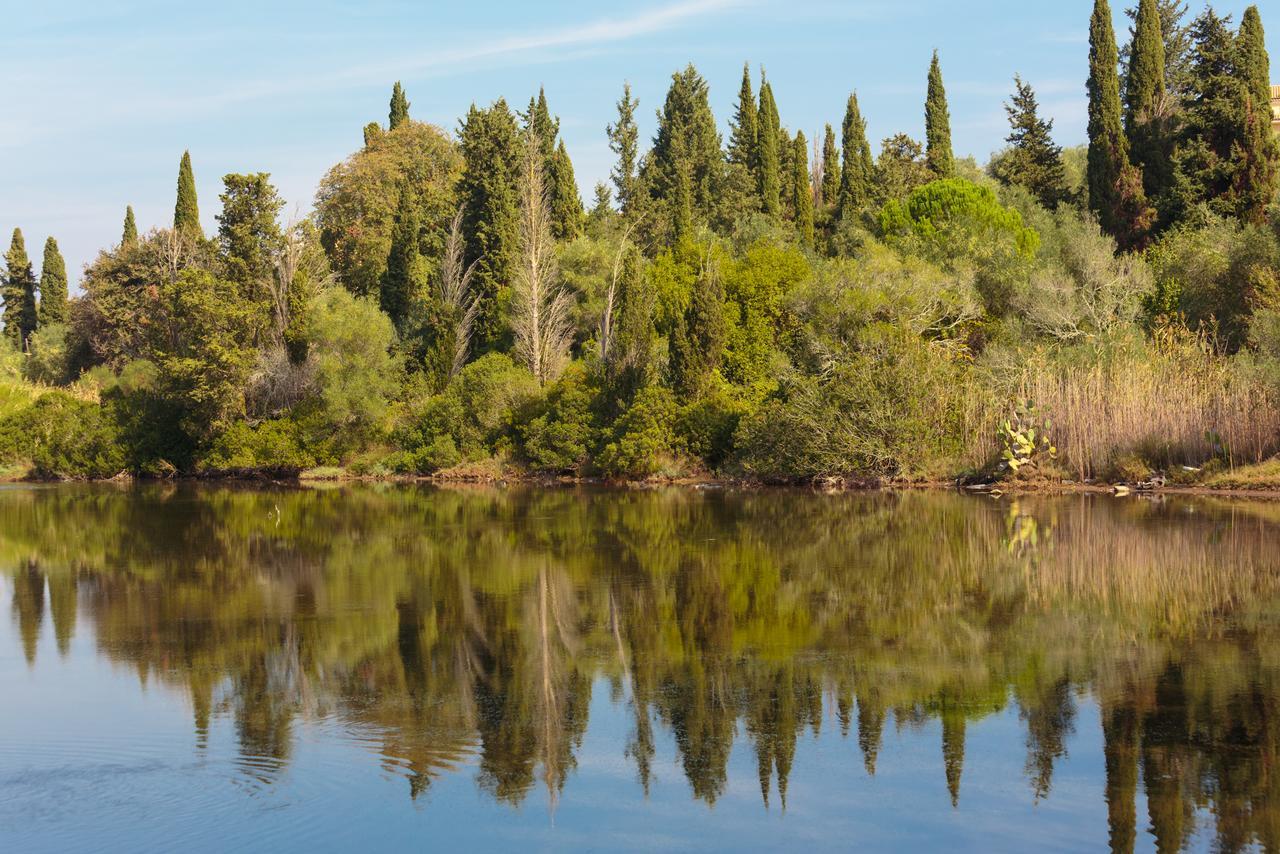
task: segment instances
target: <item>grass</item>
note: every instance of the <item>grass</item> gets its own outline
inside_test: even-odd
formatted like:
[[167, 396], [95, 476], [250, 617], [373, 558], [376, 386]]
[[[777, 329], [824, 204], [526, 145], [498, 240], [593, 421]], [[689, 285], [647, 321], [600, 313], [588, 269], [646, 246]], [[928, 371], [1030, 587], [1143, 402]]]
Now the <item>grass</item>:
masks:
[[1280, 457], [1274, 457], [1263, 462], [1239, 467], [1232, 470], [1213, 475], [1205, 479], [1202, 485], [1208, 488], [1218, 489], [1265, 490], [1280, 490]]

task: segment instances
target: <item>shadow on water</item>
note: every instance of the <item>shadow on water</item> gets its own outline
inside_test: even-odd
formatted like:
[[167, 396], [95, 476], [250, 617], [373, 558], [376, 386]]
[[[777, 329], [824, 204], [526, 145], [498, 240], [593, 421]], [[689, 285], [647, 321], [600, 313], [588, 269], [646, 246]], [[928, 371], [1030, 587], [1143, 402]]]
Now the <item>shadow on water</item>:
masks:
[[22, 657], [69, 656], [77, 630], [91, 626], [96, 654], [190, 697], [195, 743], [204, 748], [215, 719], [232, 722], [244, 778], [268, 787], [289, 767], [299, 725], [334, 720], [418, 797], [442, 776], [475, 766], [480, 789], [496, 801], [519, 804], [540, 787], [554, 806], [581, 754], [594, 687], [629, 718], [624, 752], [643, 795], [651, 789], [657, 732], [670, 736], [693, 796], [712, 805], [725, 793], [731, 747], [743, 739], [757, 759], [761, 801], [785, 809], [800, 738], [830, 727], [855, 740], [868, 774], [876, 774], [885, 729], [936, 728], [951, 804], [962, 803], [967, 727], [992, 714], [1015, 709], [1025, 735], [1027, 785], [1036, 799], [1048, 799], [1085, 695], [1098, 704], [1102, 719], [1106, 806], [1112, 849], [1127, 851], [1149, 830], [1161, 851], [1188, 844], [1200, 815], [1211, 814], [1217, 848], [1280, 845], [1280, 505], [1181, 500], [1123, 501], [1094, 496], [996, 501], [949, 494], [852, 494], [359, 487], [318, 491], [178, 486], [19, 488], [0, 492], [0, 554]]

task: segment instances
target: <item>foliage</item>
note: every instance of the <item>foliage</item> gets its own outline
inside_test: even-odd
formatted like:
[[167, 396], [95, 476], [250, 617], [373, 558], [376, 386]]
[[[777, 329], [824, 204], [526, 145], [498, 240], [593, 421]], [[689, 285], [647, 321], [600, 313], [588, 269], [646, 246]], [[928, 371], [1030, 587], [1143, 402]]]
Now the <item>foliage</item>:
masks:
[[121, 438], [111, 418], [98, 403], [79, 399], [66, 392], [54, 391], [42, 395], [28, 408], [0, 420], [0, 449], [6, 450], [11, 459], [16, 455], [25, 456], [32, 466], [34, 475], [49, 478], [109, 478], [121, 473], [126, 468]]
[[598, 466], [608, 477], [642, 479], [659, 473], [670, 460], [675, 439], [673, 427], [676, 416], [675, 397], [665, 388], [651, 387], [642, 390], [618, 420], [614, 423], [610, 438], [597, 459]]
[[529, 404], [518, 418], [516, 429], [523, 455], [535, 469], [555, 472], [576, 471], [585, 463], [598, 438], [595, 407], [598, 389], [594, 387], [584, 366], [580, 363], [572, 363], [556, 382], [547, 388], [544, 395]]

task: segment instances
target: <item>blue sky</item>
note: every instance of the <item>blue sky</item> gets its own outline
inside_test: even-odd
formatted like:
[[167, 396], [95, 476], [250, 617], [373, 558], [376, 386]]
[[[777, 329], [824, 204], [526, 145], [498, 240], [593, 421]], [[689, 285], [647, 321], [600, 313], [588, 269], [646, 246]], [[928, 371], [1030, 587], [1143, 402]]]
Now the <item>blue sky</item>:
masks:
[[[10, 6], [0, 64], [5, 103], [0, 120], [0, 230], [21, 226], [36, 262], [47, 234], [60, 240], [73, 280], [99, 249], [118, 240], [125, 204], [133, 203], [141, 229], [171, 222], [178, 160], [184, 147], [191, 150], [206, 231], [214, 228], [223, 173], [269, 171], [293, 210], [308, 211], [317, 181], [329, 167], [359, 147], [364, 123], [385, 120], [392, 81], [403, 80], [416, 118], [454, 130], [469, 104], [503, 97], [521, 107], [542, 84], [557, 115], [584, 195], [608, 175], [611, 159], [604, 133], [625, 80], [641, 101], [641, 134], [649, 138], [671, 73], [692, 60], [707, 79], [721, 129], [726, 129], [744, 61], [765, 65], [785, 124], [812, 136], [826, 121], [838, 126], [848, 92], [857, 89], [873, 143], [900, 130], [921, 137], [926, 69], [932, 49], [941, 51], [957, 153], [985, 158], [1002, 144], [1006, 129], [1003, 107], [1015, 71], [1032, 83], [1062, 145], [1083, 142], [1089, 0], [658, 0], [622, 4], [564, 0], [529, 2], [239, 2], [181, 4], [143, 0], [96, 0]], [[1280, 33], [1280, 7], [1262, 0], [1264, 23]], [[1218, 10], [1239, 17], [1245, 2], [1221, 2]], [[1126, 33], [1121, 2], [1113, 2], [1119, 32]]]

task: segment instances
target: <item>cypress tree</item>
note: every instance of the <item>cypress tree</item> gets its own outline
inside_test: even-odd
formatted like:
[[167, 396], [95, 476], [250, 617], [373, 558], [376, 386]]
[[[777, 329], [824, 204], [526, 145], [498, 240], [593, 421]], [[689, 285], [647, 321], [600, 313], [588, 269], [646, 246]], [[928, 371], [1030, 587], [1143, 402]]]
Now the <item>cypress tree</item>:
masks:
[[1237, 39], [1240, 53], [1239, 62], [1244, 81], [1251, 98], [1258, 109], [1270, 106], [1270, 88], [1271, 84], [1268, 52], [1266, 48], [1264, 28], [1257, 5], [1252, 5], [1244, 11]]
[[840, 171], [840, 188], [837, 206], [841, 220], [855, 216], [870, 203], [872, 182], [874, 175], [870, 144], [867, 137], [866, 124], [861, 114], [857, 97], [855, 92], [849, 96], [842, 128], [843, 165]]
[[3, 299], [4, 336], [18, 349], [23, 349], [27, 339], [36, 326], [35, 285], [35, 275], [25, 248], [25, 243], [21, 230], [15, 227], [12, 237], [11, 245], [5, 257], [6, 265]]
[[782, 128], [778, 135], [780, 202], [780, 213], [786, 220], [794, 222], [796, 212], [794, 204], [794, 188], [793, 139], [786, 129]]
[[1144, 189], [1149, 198], [1158, 198], [1168, 190], [1172, 181], [1170, 166], [1171, 147], [1165, 118], [1166, 78], [1164, 37], [1157, 0], [1141, 0], [1135, 16], [1132, 42], [1128, 52], [1129, 58], [1125, 92], [1125, 127], [1130, 147], [1131, 161], [1142, 172]]
[[473, 333], [476, 350], [481, 353], [497, 348], [506, 334], [506, 326], [501, 315], [502, 297], [513, 277], [515, 253], [518, 241], [519, 203], [518, 184], [519, 164], [523, 149], [515, 118], [504, 100], [500, 99], [483, 111], [472, 105], [459, 133], [459, 142], [464, 161], [463, 175], [458, 185], [463, 208], [463, 227], [466, 238], [465, 265], [476, 264], [472, 287], [478, 301]]
[[822, 202], [823, 206], [828, 208], [834, 206], [838, 201], [841, 182], [841, 170], [839, 156], [839, 151], [836, 145], [834, 132], [831, 124], [826, 124], [823, 146], [823, 179], [821, 188]]
[[66, 323], [68, 319], [68, 283], [65, 262], [54, 237], [48, 237], [44, 248], [39, 288], [38, 327], [46, 327], [52, 324]]
[[633, 246], [628, 246], [623, 255], [619, 273], [614, 310], [614, 324], [606, 360], [607, 377], [616, 395], [628, 403], [636, 392], [651, 380], [653, 366], [655, 293], [652, 282], [643, 269], [643, 260], [639, 251]]
[[1245, 92], [1243, 136], [1236, 189], [1239, 198], [1238, 211], [1246, 221], [1259, 222], [1264, 219], [1267, 207], [1275, 197], [1277, 162], [1280, 157], [1280, 149], [1270, 127], [1272, 114], [1270, 106], [1270, 68], [1262, 22], [1257, 6], [1250, 6], [1245, 11], [1237, 37], [1239, 73]]
[[393, 87], [389, 110], [389, 122], [388, 129], [393, 131], [409, 120], [409, 110], [410, 104], [407, 100], [400, 81], [396, 81]]
[[413, 195], [407, 187], [402, 187], [386, 267], [379, 285], [379, 305], [401, 333], [405, 332], [416, 308], [420, 305], [427, 292], [427, 272], [420, 250], [420, 222]]
[[203, 233], [200, 221], [195, 184], [189, 151], [184, 151], [181, 161], [177, 185], [177, 198], [174, 217], [174, 229], [180, 233], [203, 239]]
[[559, 130], [559, 121], [551, 116], [547, 102], [544, 89], [540, 87], [537, 98], [531, 98], [527, 112], [523, 115], [526, 133], [536, 134], [545, 168], [549, 169], [554, 153]]
[[796, 136], [792, 146], [792, 183], [794, 220], [801, 244], [807, 248], [812, 248], [814, 241], [814, 212], [813, 197], [809, 178], [807, 140], [801, 130]]
[[548, 175], [551, 185], [551, 228], [553, 236], [558, 240], [572, 240], [581, 233], [584, 216], [584, 211], [576, 180], [572, 163], [562, 139], [552, 157], [548, 171]]
[[637, 168], [639, 156], [638, 147], [638, 130], [634, 114], [639, 102], [632, 97], [629, 82], [624, 87], [623, 98], [617, 103], [618, 121], [606, 127], [610, 148], [619, 160], [610, 174], [615, 187], [619, 209], [625, 216], [631, 214], [636, 200]]
[[1118, 52], [1111, 13], [1107, 0], [1095, 0], [1090, 27], [1088, 138], [1087, 182], [1090, 206], [1098, 216], [1103, 229], [1115, 237], [1123, 249], [1141, 244], [1155, 214], [1147, 207], [1140, 172], [1129, 163], [1128, 141], [1123, 132], [1118, 77]]
[[687, 213], [689, 226], [708, 222], [716, 201], [717, 184], [724, 162], [720, 139], [709, 103], [707, 83], [691, 64], [685, 70], [674, 75], [660, 114], [651, 152], [645, 162], [643, 179], [652, 200], [660, 206], [658, 222], [672, 231]]
[[758, 165], [756, 156], [758, 144], [759, 121], [757, 108], [750, 75], [749, 65], [744, 64], [743, 76], [739, 96], [731, 126], [731, 131], [728, 152], [729, 162], [743, 165], [758, 183]]
[[938, 177], [951, 177], [954, 173], [954, 160], [951, 136], [949, 111], [940, 66], [938, 52], [934, 50], [928, 76], [927, 96], [925, 110], [926, 132], [926, 154], [929, 167]]
[[138, 233], [133, 209], [131, 205], [127, 205], [123, 228], [121, 244], [122, 247], [131, 247], [136, 245], [138, 241]]
[[772, 89], [767, 80], [762, 80], [758, 113], [759, 122], [757, 152], [758, 168], [758, 179], [763, 210], [767, 215], [776, 216], [780, 213], [781, 187], [779, 137], [781, 131], [776, 104], [773, 99]]
[[700, 396], [712, 374], [721, 364], [726, 333], [725, 291], [717, 269], [712, 266], [703, 270], [695, 284], [690, 307], [677, 321], [671, 337], [670, 363], [673, 385], [685, 400], [693, 400]]
[[1052, 137], [1052, 120], [1042, 120], [1038, 114], [1038, 104], [1031, 86], [1015, 75], [1015, 92], [1011, 103], [1005, 105], [1011, 127], [1011, 133], [1007, 138], [1010, 148], [1000, 160], [995, 171], [1002, 182], [1026, 187], [1046, 208], [1053, 209], [1068, 196], [1061, 146], [1054, 144]]

